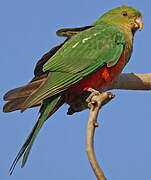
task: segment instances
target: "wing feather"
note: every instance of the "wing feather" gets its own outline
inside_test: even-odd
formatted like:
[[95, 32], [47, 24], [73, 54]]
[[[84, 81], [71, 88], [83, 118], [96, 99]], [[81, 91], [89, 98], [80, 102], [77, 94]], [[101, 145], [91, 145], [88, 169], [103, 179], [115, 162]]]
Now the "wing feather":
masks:
[[88, 75], [92, 73], [101, 67], [105, 64], [109, 64], [109, 66], [115, 65], [119, 59], [123, 51], [125, 43], [124, 37], [122, 32], [117, 28], [113, 26], [104, 24], [103, 25], [99, 25], [91, 28], [79, 33], [66, 42], [57, 52], [57, 53], [53, 56], [45, 63], [43, 67], [43, 71], [51, 72], [51, 76], [48, 75], [48, 77], [44, 85], [36, 92], [29, 97], [26, 101], [23, 106], [22, 111], [36, 103], [67, 89], [70, 86], [81, 80]]

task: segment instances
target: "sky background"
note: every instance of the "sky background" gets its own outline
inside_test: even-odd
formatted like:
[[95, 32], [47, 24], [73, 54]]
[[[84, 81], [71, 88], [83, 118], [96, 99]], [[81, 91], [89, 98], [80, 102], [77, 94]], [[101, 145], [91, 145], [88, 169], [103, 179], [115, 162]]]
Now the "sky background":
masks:
[[[118, 1], [112, 0], [108, 1], [94, 0], [65, 0], [61, 1], [41, 0], [0, 0], [0, 7], [0, 82], [1, 80], [0, 94], [1, 98], [0, 105], [1, 110], [4, 103], [2, 97], [7, 90], [26, 84], [33, 76], [33, 69], [38, 59], [51, 48], [64, 40], [64, 38], [56, 37], [55, 33], [57, 29], [68, 27], [79, 27], [91, 24], [105, 12], [113, 8], [120, 6], [124, 4], [133, 6], [141, 11], [143, 15], [144, 27], [142, 32], [137, 32], [135, 37], [133, 54], [129, 63], [123, 72], [147, 73], [151, 71], [151, 61], [150, 54], [151, 48], [150, 44], [151, 38], [150, 32], [151, 30], [150, 9], [151, 5], [150, 1], [146, 0], [140, 1], [136, 0]], [[38, 117], [38, 108], [28, 110], [22, 114], [18, 111], [7, 114], [0, 112], [0, 144], [0, 179], [5, 180], [20, 180], [34, 179], [38, 180], [45, 179], [61, 179], [78, 180], [82, 179], [89, 180], [96, 180], [95, 176], [92, 171], [87, 158], [85, 141], [87, 124], [89, 114], [88, 110], [76, 114], [72, 116], [66, 116], [68, 105], [64, 105], [43, 126], [35, 142], [26, 165], [23, 169], [20, 168], [21, 162], [20, 160], [13, 174], [10, 178], [7, 174], [11, 164], [24, 141], [34, 125]], [[104, 107], [99, 114], [98, 121], [100, 125], [96, 130], [95, 137], [95, 147], [97, 158], [108, 180], [120, 180], [135, 179], [139, 180], [146, 179], [151, 179], [151, 108], [151, 91], [113, 91], [116, 95], [115, 99]]]

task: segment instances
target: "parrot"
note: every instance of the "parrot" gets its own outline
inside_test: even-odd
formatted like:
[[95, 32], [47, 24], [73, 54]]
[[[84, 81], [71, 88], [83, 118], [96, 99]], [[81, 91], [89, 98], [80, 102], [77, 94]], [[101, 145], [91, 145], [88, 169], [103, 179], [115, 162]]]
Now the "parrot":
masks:
[[54, 47], [37, 62], [34, 72], [34, 77], [27, 85], [10, 90], [4, 95], [3, 99], [8, 102], [3, 106], [3, 112], [11, 112], [17, 110], [23, 112], [27, 109], [33, 107], [40, 106], [40, 115], [31, 132], [24, 143], [12, 164], [9, 173], [12, 174], [17, 163], [22, 156], [23, 156], [21, 167], [24, 167], [33, 144], [44, 122], [64, 104], [69, 104], [76, 99], [79, 95], [92, 89], [97, 91], [112, 83], [120, 74], [125, 66], [129, 62], [133, 49], [133, 44], [135, 32], [142, 29], [143, 27], [142, 15], [140, 11], [133, 7], [124, 5], [123, 6], [112, 9], [105, 13], [97, 20], [89, 26], [74, 28], [67, 28], [61, 29], [56, 32], [57, 36], [67, 37], [60, 45]]

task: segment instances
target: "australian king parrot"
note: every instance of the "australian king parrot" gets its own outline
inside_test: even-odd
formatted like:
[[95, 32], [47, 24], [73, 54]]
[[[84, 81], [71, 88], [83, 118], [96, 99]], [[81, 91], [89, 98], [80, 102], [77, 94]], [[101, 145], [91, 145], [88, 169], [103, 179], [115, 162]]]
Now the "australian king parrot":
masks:
[[40, 105], [40, 116], [28, 137], [16, 157], [10, 169], [10, 173], [11, 175], [18, 161], [23, 154], [22, 167], [24, 166], [32, 146], [37, 135], [44, 122], [61, 106], [65, 103], [69, 104], [79, 95], [85, 92], [90, 88], [98, 90], [112, 83], [119, 75], [130, 59], [133, 47], [133, 40], [135, 32], [139, 29], [141, 30], [143, 25], [141, 12], [133, 7], [125, 6], [126, 5], [113, 9], [107, 12], [91, 25], [77, 28], [66, 28], [57, 31], [57, 35], [66, 37], [66, 40], [61, 44], [53, 48], [39, 60], [34, 71], [34, 77], [27, 85], [8, 91], [4, 96], [4, 100], [8, 102], [4, 105], [3, 110], [5, 112], [9, 112], [17, 110], [25, 111], [28, 108], [38, 106]]

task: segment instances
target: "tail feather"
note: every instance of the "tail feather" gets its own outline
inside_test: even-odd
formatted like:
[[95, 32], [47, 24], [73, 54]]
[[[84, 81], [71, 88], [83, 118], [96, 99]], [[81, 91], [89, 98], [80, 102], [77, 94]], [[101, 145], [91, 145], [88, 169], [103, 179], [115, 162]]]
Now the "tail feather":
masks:
[[[14, 99], [6, 103], [3, 107], [3, 112], [8, 113], [6, 112], [11, 112], [16, 110], [20, 110], [24, 103], [28, 97], [22, 97], [20, 98]], [[39, 102], [37, 103], [30, 107], [35, 107], [41, 105], [41, 102]]]
[[[45, 77], [41, 77], [43, 78], [40, 78], [34, 81], [32, 81], [26, 85], [18, 88], [13, 89], [9, 91], [4, 95], [3, 99], [6, 101], [9, 101], [4, 105], [3, 109], [3, 112], [9, 112], [21, 109], [22, 106], [26, 100], [29, 96], [40, 88], [47, 78]], [[41, 102], [38, 102], [31, 107], [33, 107], [37, 106], [41, 104]]]
[[13, 162], [11, 166], [9, 171], [9, 175], [11, 175], [12, 174], [17, 163], [25, 151], [28, 146], [35, 131], [38, 125], [39, 119], [38, 120], [34, 126], [31, 132], [27, 138], [25, 142], [22, 146], [19, 152]]
[[3, 107], [3, 112], [9, 112], [17, 110], [19, 110], [23, 103], [26, 99], [26, 97], [20, 97], [22, 98], [18, 98], [10, 101], [6, 103]]
[[63, 104], [64, 104], [64, 95], [62, 94], [58, 94], [45, 100], [44, 101], [43, 105], [41, 107], [40, 112], [41, 114], [39, 118], [25, 142], [21, 148], [14, 161], [9, 171], [10, 176], [12, 174], [15, 167], [17, 163], [23, 154], [24, 154], [21, 167], [24, 167], [33, 144], [41, 128], [44, 123], [48, 118], [51, 115]]
[[31, 82], [24, 86], [17, 88], [13, 89], [9, 91], [4, 95], [3, 99], [6, 101], [22, 97], [26, 97], [30, 95], [33, 91], [39, 88], [40, 85], [41, 87], [41, 85], [46, 79], [47, 78], [44, 78]]

